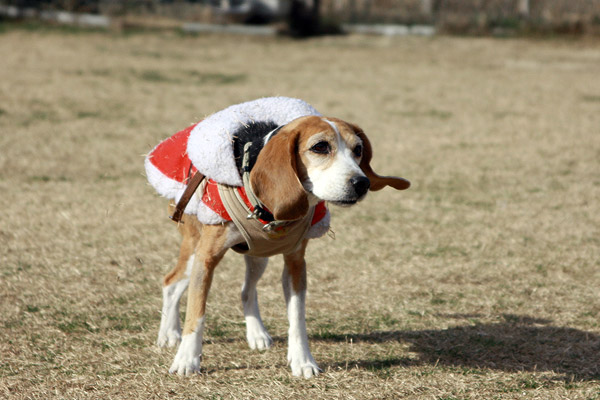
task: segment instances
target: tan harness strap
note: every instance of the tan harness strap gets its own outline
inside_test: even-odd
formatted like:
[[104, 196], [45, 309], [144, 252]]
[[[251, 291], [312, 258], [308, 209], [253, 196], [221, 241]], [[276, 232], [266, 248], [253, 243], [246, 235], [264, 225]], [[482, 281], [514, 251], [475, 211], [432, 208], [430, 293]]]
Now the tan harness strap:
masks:
[[264, 225], [257, 219], [253, 217], [251, 212], [241, 197], [236, 187], [219, 184], [217, 184], [221, 200], [232, 220], [242, 235], [248, 246], [248, 251], [232, 248], [237, 252], [257, 257], [268, 257], [277, 254], [286, 254], [295, 250], [301, 243], [311, 225], [312, 218], [314, 213], [314, 207], [311, 207], [307, 215], [298, 220], [292, 221], [288, 221], [284, 224], [279, 224], [275, 226]]
[[185, 209], [187, 205], [205, 176], [199, 172], [196, 172], [189, 181], [188, 184], [181, 197], [176, 205], [175, 210], [173, 214], [170, 218], [175, 222], [180, 223]]

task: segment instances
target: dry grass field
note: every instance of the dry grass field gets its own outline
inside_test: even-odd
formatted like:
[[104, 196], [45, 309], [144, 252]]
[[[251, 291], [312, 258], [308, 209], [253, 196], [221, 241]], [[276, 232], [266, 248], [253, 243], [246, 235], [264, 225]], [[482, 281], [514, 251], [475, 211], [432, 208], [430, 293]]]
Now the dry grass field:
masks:
[[[183, 36], [173, 33], [114, 34], [8, 28], [0, 36], [0, 398], [21, 399], [398, 399], [600, 399], [600, 41], [450, 38], [331, 37], [304, 41], [232, 36]], [[147, 183], [143, 173], [143, 155], [166, 136], [230, 104], [268, 95], [286, 95], [305, 99], [323, 113], [358, 122], [370, 136], [375, 149], [375, 170], [408, 178], [414, 186], [406, 192], [375, 192], [355, 208], [331, 210], [335, 238], [325, 237], [309, 245], [307, 317], [312, 353], [324, 372], [314, 380], [293, 378], [286, 364], [287, 321], [280, 282], [281, 258], [274, 258], [258, 288], [264, 320], [276, 342], [273, 348], [263, 354], [247, 348], [239, 293], [244, 274], [243, 259], [232, 253], [219, 265], [209, 300], [202, 375], [185, 379], [166, 373], [176, 351], [154, 346], [160, 318], [161, 278], [177, 259], [178, 233], [166, 215], [166, 204]]]

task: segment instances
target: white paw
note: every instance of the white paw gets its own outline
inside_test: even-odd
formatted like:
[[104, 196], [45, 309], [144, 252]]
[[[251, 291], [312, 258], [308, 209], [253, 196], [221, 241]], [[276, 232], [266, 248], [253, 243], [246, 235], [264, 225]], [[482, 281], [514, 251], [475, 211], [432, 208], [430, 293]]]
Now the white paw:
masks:
[[251, 349], [266, 350], [271, 347], [273, 341], [269, 334], [261, 323], [257, 321], [248, 320], [246, 321], [247, 327], [247, 340], [249, 345]]
[[178, 352], [169, 370], [172, 375], [176, 373], [181, 376], [189, 376], [200, 373], [201, 356], [195, 356], [188, 354], [181, 354]]
[[198, 325], [198, 330], [190, 334], [184, 335], [178, 349], [173, 362], [169, 370], [170, 373], [176, 373], [182, 376], [189, 376], [200, 372], [200, 364], [202, 356], [202, 340], [203, 322], [203, 318], [200, 318]]
[[178, 345], [181, 341], [181, 329], [169, 329], [167, 330], [161, 330], [158, 335], [157, 344], [160, 347], [174, 347]]
[[302, 354], [299, 354], [295, 356], [291, 355], [288, 355], [288, 363], [291, 367], [293, 376], [302, 377], [302, 376], [307, 379], [314, 376], [318, 376], [321, 371], [314, 360], [310, 353], [306, 353]]

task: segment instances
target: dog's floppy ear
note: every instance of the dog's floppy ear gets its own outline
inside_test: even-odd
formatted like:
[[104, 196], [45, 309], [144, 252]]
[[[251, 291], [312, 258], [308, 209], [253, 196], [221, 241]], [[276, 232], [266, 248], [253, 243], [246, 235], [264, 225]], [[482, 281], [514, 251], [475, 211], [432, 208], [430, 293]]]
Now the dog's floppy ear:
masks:
[[369, 178], [371, 184], [369, 189], [372, 191], [377, 191], [383, 189], [386, 185], [398, 190], [404, 190], [410, 188], [410, 181], [400, 177], [386, 176], [380, 176], [372, 170], [370, 163], [373, 154], [371, 145], [365, 133], [357, 125], [349, 124], [362, 141], [363, 149], [362, 159], [359, 165], [364, 174]]
[[271, 138], [260, 153], [250, 175], [250, 182], [254, 193], [271, 212], [276, 220], [293, 220], [301, 218], [308, 212], [309, 204], [307, 195], [298, 177], [297, 162], [296, 155], [300, 130], [287, 130], [283, 127], [281, 131]]

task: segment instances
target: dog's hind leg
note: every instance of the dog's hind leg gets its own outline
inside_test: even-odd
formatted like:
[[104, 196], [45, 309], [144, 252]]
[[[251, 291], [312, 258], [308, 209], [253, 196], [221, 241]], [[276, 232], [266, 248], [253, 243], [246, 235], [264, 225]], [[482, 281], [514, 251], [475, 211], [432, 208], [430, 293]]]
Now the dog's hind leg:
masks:
[[179, 225], [179, 230], [182, 235], [182, 239], [179, 256], [176, 266], [164, 277], [163, 284], [163, 301], [160, 326], [157, 341], [157, 345], [161, 347], [172, 347], [177, 345], [181, 339], [181, 329], [179, 313], [179, 307], [180, 299], [187, 288], [189, 283], [189, 279], [194, 261], [194, 252], [200, 237], [200, 225], [194, 217], [188, 216], [183, 216], [184, 223]]
[[320, 371], [310, 352], [306, 327], [305, 312], [305, 302], [307, 282], [306, 277], [306, 265], [304, 256], [308, 240], [305, 240], [300, 249], [293, 253], [284, 255], [284, 267], [282, 275], [282, 283], [287, 306], [287, 311], [289, 323], [288, 342], [288, 362], [291, 367], [294, 376], [303, 376], [307, 378], [317, 375]]
[[181, 375], [189, 375], [200, 372], [200, 363], [202, 352], [202, 345], [207, 297], [211, 286], [214, 270], [229, 247], [228, 238], [229, 227], [225, 225], [204, 225], [202, 229], [202, 237], [196, 249], [190, 280], [185, 323], [181, 342], [174, 360], [169, 370], [170, 373], [177, 373]]
[[264, 258], [245, 256], [246, 270], [245, 281], [242, 288], [241, 297], [243, 306], [246, 325], [247, 339], [249, 345], [251, 349], [265, 350], [269, 348], [273, 342], [264, 325], [261, 318], [258, 303], [256, 286], [258, 281], [264, 273], [268, 262], [268, 258]]

